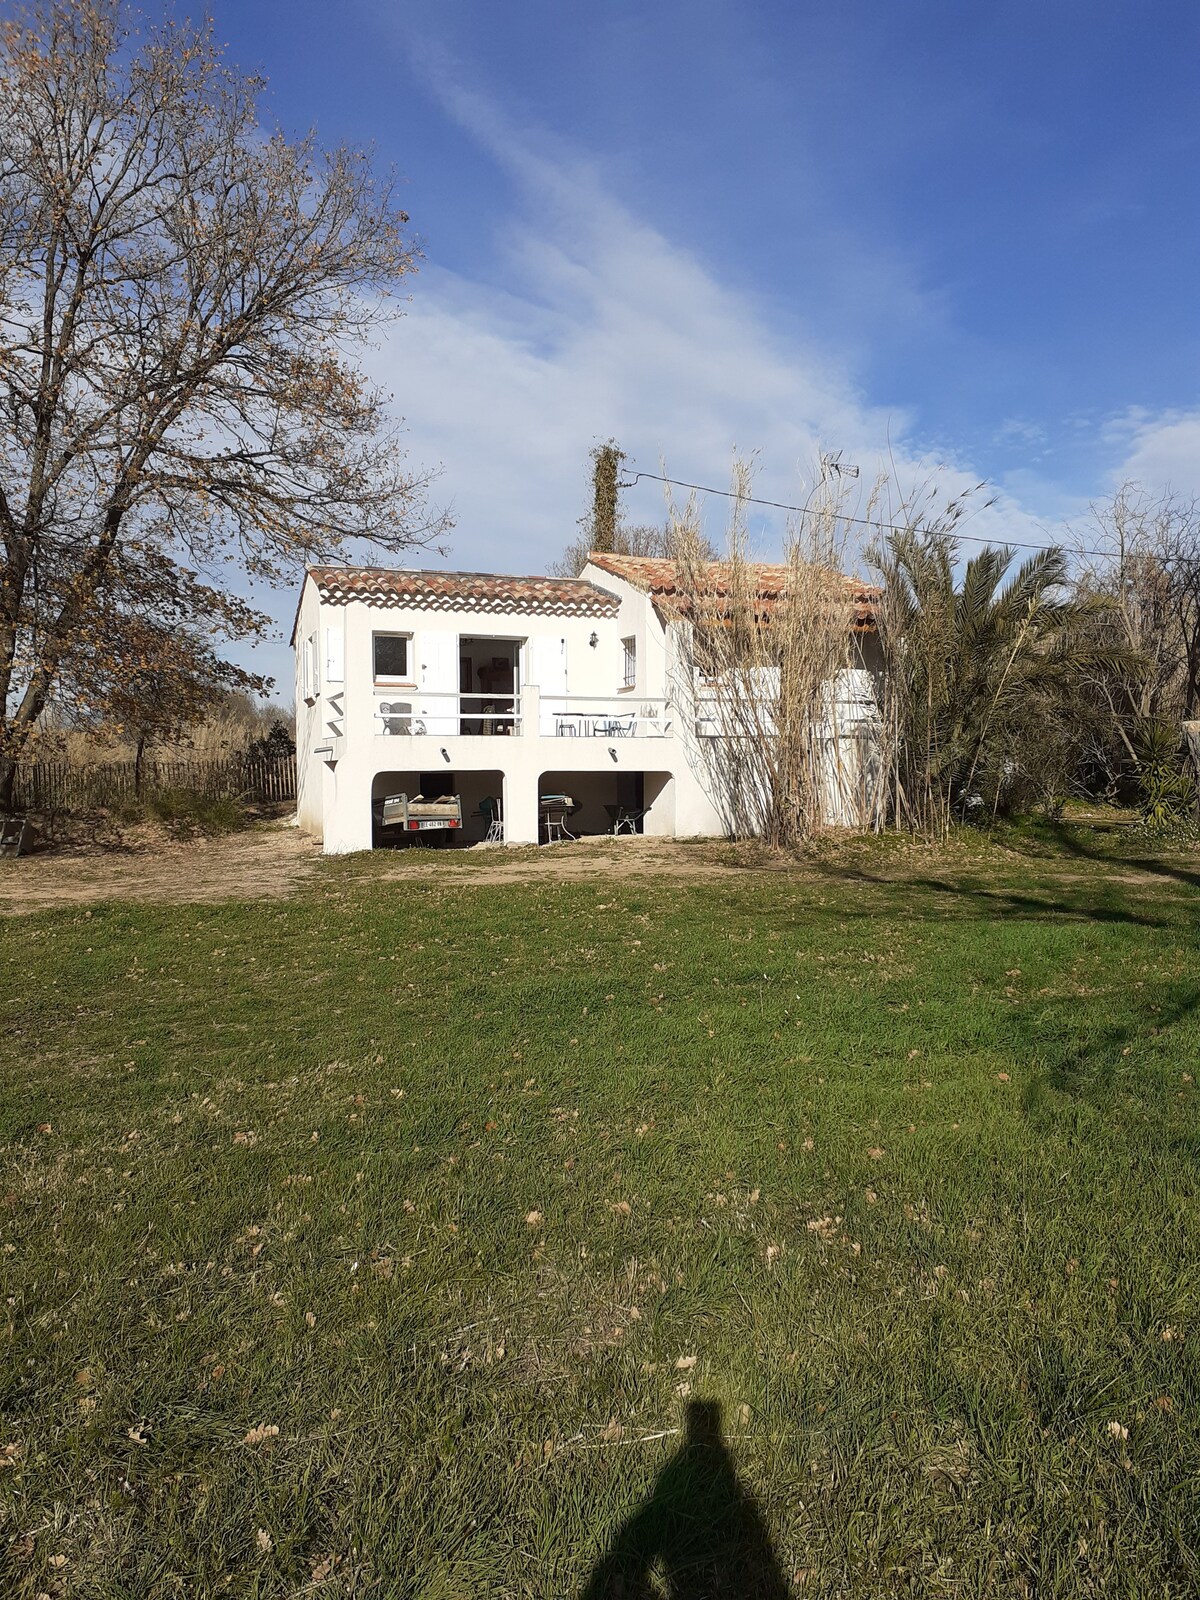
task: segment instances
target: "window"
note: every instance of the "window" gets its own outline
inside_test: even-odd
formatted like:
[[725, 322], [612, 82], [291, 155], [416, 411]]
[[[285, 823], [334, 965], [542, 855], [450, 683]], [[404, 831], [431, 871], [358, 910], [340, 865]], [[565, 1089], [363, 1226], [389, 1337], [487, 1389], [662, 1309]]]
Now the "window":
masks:
[[636, 637], [627, 637], [622, 640], [624, 658], [623, 673], [623, 687], [632, 689], [636, 683], [637, 653], [637, 644]]
[[374, 660], [373, 667], [375, 681], [380, 682], [410, 682], [409, 655], [411, 639], [409, 635], [397, 634], [375, 634], [373, 638]]

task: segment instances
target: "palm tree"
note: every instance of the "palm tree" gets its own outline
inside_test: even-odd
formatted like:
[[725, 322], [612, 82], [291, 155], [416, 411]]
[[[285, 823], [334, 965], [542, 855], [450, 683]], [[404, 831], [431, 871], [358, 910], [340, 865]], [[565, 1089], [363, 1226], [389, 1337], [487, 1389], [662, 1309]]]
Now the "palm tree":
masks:
[[885, 589], [878, 624], [884, 666], [886, 743], [891, 763], [895, 820], [925, 831], [944, 832], [951, 820], [987, 808], [992, 814], [1030, 780], [1043, 789], [1062, 769], [1060, 758], [1086, 674], [1113, 652], [1097, 644], [1093, 622], [1099, 601], [1069, 591], [1066, 554], [1057, 547], [1038, 552], [1011, 573], [1015, 553], [1007, 547], [986, 547], [966, 564], [958, 581], [958, 545], [952, 535], [925, 536], [906, 529], [893, 533], [869, 555]]

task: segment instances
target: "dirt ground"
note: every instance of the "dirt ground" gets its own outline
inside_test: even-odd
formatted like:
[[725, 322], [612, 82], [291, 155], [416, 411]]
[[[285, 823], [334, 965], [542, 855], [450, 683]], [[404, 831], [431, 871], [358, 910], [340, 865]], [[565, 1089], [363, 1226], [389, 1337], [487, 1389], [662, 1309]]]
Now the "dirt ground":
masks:
[[[322, 859], [319, 844], [289, 824], [264, 822], [243, 832], [181, 841], [147, 826], [125, 831], [116, 842], [112, 836], [14, 860], [0, 860], [0, 915], [18, 915], [63, 905], [81, 905], [113, 900], [170, 903], [287, 897], [316, 872]], [[751, 863], [735, 859], [727, 845], [636, 837], [588, 839], [550, 847], [399, 850], [347, 858], [339, 866], [342, 875], [353, 880], [402, 881], [435, 877], [441, 881], [477, 885], [546, 880], [572, 881], [644, 876], [712, 878]]]
[[177, 841], [145, 827], [125, 834], [118, 845], [102, 849], [71, 849], [0, 861], [0, 914], [17, 915], [59, 906], [117, 900], [186, 903], [231, 899], [289, 896], [320, 859], [317, 845], [293, 827], [277, 823], [258, 826], [243, 832], [189, 841]]
[[369, 875], [390, 880], [409, 880], [437, 871], [448, 881], [458, 876], [476, 885], [547, 880], [568, 881], [655, 876], [708, 879], [728, 872], [733, 865], [728, 847], [720, 843], [626, 836], [615, 838], [605, 836], [540, 847], [480, 848], [445, 853], [436, 858], [431, 851], [399, 851], [367, 857]]
[[[971, 851], [945, 847], [937, 854], [919, 842], [896, 847], [884, 858], [871, 852], [869, 841], [832, 840], [823, 855], [805, 859], [766, 852], [752, 845], [637, 837], [595, 838], [546, 847], [396, 850], [352, 856], [328, 864], [340, 881], [404, 882], [422, 879], [469, 886], [542, 881], [622, 880], [646, 877], [709, 880], [752, 872], [836, 873], [841, 877], [895, 880], [935, 869], [949, 878], [977, 871], [982, 862]], [[323, 860], [318, 843], [292, 826], [279, 820], [259, 823], [243, 832], [182, 841], [147, 826], [124, 832], [115, 843], [111, 837], [15, 860], [0, 860], [0, 916], [106, 901], [185, 903], [288, 897], [317, 875]], [[1198, 874], [1141, 862], [1064, 861], [1060, 858], [1036, 863], [1041, 889], [1068, 888], [1089, 876], [1149, 889], [1165, 877], [1196, 885]], [[1006, 851], [1000, 850], [987, 866], [1003, 876]], [[1010, 867], [1027, 873], [1031, 860], [1014, 856]]]

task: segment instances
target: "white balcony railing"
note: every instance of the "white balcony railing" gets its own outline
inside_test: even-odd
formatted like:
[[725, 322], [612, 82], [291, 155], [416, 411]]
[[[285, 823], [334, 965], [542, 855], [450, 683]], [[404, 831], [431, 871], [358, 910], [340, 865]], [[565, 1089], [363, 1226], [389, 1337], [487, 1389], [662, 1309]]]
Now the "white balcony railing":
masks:
[[642, 698], [629, 694], [611, 697], [574, 695], [557, 695], [542, 693], [540, 697], [538, 730], [541, 736], [614, 739], [623, 738], [661, 738], [669, 735], [672, 728], [672, 713], [668, 702], [661, 698]]
[[[661, 698], [536, 694], [460, 694], [398, 689], [392, 692], [376, 690], [374, 719], [378, 736], [519, 736], [528, 733], [561, 738], [659, 738], [671, 735], [673, 720], [669, 702]], [[526, 715], [526, 704], [531, 700], [530, 715]]]
[[399, 689], [391, 692], [377, 690], [375, 709], [376, 732], [384, 736], [451, 736], [458, 735], [509, 736], [522, 733], [521, 704], [520, 695], [409, 691]]

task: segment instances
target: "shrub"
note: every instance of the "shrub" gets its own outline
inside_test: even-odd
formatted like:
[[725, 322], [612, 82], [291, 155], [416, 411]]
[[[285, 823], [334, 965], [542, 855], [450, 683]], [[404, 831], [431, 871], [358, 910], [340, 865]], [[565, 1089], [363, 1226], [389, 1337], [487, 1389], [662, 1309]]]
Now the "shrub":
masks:
[[1181, 732], [1178, 726], [1166, 718], [1144, 718], [1135, 729], [1134, 744], [1140, 809], [1143, 822], [1152, 828], [1165, 829], [1176, 828], [1194, 818], [1198, 799], [1196, 782], [1185, 766]]
[[225, 797], [214, 798], [183, 789], [167, 789], [148, 797], [144, 803], [144, 815], [159, 822], [175, 837], [185, 837], [195, 833], [216, 834], [234, 831], [245, 825], [245, 812], [236, 800]]

